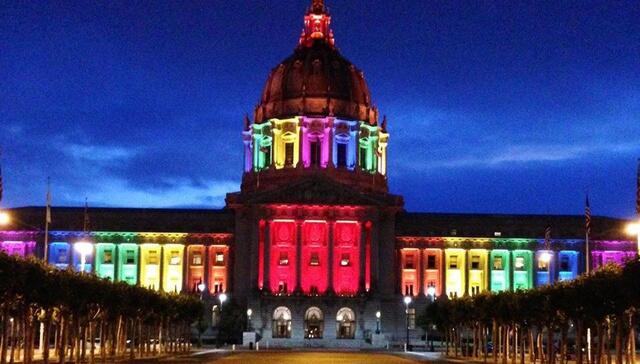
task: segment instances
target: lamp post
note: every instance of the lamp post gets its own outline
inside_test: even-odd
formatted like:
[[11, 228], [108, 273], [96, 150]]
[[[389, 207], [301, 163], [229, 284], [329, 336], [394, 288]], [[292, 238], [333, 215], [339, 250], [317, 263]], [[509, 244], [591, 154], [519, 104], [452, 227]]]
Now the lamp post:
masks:
[[376, 311], [375, 315], [376, 317], [376, 334], [380, 334], [380, 325], [381, 313], [380, 311]]
[[409, 306], [412, 301], [412, 300], [411, 296], [405, 296], [404, 299], [405, 306], [406, 320], [406, 333], [405, 352], [409, 350]]

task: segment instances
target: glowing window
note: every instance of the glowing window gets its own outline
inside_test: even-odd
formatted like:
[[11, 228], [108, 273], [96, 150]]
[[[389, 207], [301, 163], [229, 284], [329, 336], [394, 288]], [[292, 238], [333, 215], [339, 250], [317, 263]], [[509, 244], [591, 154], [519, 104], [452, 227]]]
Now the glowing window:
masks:
[[126, 250], [125, 257], [125, 264], [135, 264], [135, 252], [132, 250]]
[[225, 261], [224, 257], [224, 253], [222, 252], [216, 252], [215, 259], [215, 264], [220, 266], [223, 265], [224, 265]]
[[406, 258], [405, 265], [405, 269], [415, 269], [414, 262], [414, 256], [412, 255], [407, 255]]
[[319, 266], [320, 264], [319, 258], [319, 254], [316, 252], [312, 253], [311, 253], [309, 265], [314, 266]]
[[570, 271], [570, 264], [569, 257], [565, 255], [566, 256], [561, 256], [560, 261], [560, 270], [563, 271]]
[[480, 257], [476, 255], [475, 255], [471, 257], [471, 269], [476, 270], [480, 269]]
[[179, 252], [177, 251], [171, 251], [170, 254], [169, 265], [180, 265], [181, 261]]
[[501, 256], [495, 256], [493, 262], [493, 270], [502, 270], [504, 269], [503, 264], [503, 257]]
[[436, 256], [434, 255], [430, 255], [428, 256], [427, 257], [427, 269], [437, 269], [436, 264]]
[[449, 261], [449, 268], [452, 269], [458, 269], [458, 260], [456, 255], [451, 255]]
[[148, 254], [147, 260], [147, 264], [158, 264], [158, 252], [155, 250], [150, 250]]
[[59, 250], [58, 259], [58, 263], [63, 263], [61, 264], [68, 263], [68, 253], [67, 249], [61, 249]]
[[341, 266], [345, 267], [350, 265], [350, 256], [348, 253], [344, 253], [341, 255], [340, 266]]
[[203, 264], [202, 261], [202, 256], [201, 252], [194, 252], [192, 256], [192, 259], [191, 264], [195, 266], [199, 266]]
[[538, 262], [538, 270], [543, 271], [548, 271], [549, 265], [548, 267], [548, 262], [543, 260], [544, 259], [539, 259]]
[[105, 250], [103, 254], [103, 264], [113, 264], [113, 251], [109, 249], [110, 250]]
[[288, 266], [289, 264], [288, 253], [286, 252], [280, 252], [279, 257], [279, 265], [282, 266]]
[[525, 268], [525, 262], [524, 257], [519, 256], [515, 258], [514, 267], [516, 271], [523, 271]]

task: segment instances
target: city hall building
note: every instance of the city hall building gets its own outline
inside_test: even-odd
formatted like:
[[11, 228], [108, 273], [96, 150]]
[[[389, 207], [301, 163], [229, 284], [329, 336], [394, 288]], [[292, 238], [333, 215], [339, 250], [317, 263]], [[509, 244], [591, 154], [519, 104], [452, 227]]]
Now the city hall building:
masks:
[[[391, 142], [386, 119], [379, 116], [362, 72], [338, 52], [330, 26], [331, 18], [322, 1], [314, 0], [304, 17], [304, 30], [292, 54], [270, 72], [252, 119], [245, 118], [243, 130], [239, 130], [238, 151], [244, 153], [244, 168], [239, 192], [228, 193], [224, 209], [147, 209], [89, 208], [90, 230], [84, 229], [84, 208], [52, 208], [53, 221], [45, 237], [43, 207], [12, 208], [13, 224], [0, 232], [0, 248], [8, 254], [41, 256], [57, 267], [93, 273], [100, 277], [169, 292], [202, 292], [214, 319], [220, 307], [219, 295], [224, 293], [244, 308], [251, 309], [250, 326], [261, 338], [261, 345], [280, 346], [361, 347], [404, 342], [407, 327], [414, 343], [425, 334], [413, 324], [415, 318], [431, 300], [441, 296], [458, 297], [485, 292], [524, 289], [574, 278], [586, 269], [586, 253], [593, 269], [609, 262], [619, 263], [636, 256], [636, 244], [624, 236], [624, 220], [594, 216], [589, 252], [585, 248], [585, 216], [500, 215], [412, 213], [403, 210], [403, 198], [388, 191], [387, 176], [387, 145]], [[405, 307], [405, 297], [412, 299]], [[544, 235], [549, 225], [551, 234]]]

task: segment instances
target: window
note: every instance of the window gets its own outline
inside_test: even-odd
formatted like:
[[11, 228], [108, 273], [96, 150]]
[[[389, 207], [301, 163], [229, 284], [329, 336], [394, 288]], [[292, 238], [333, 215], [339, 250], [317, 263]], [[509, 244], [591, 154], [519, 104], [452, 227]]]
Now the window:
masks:
[[350, 265], [350, 257], [348, 253], [344, 253], [341, 255], [340, 266], [341, 266], [345, 267]]
[[405, 269], [415, 269], [414, 262], [414, 256], [412, 255], [407, 255], [405, 258]]
[[310, 161], [311, 165], [315, 167], [319, 167], [320, 165], [321, 153], [321, 146], [320, 141], [317, 140], [310, 142], [310, 156], [311, 160]]
[[283, 281], [280, 281], [278, 287], [278, 292], [281, 293], [287, 293], [287, 283]]
[[320, 339], [323, 337], [324, 321], [323, 313], [318, 307], [312, 307], [307, 310], [305, 314], [304, 327], [304, 339]]
[[549, 262], [542, 259], [539, 259], [538, 262], [538, 270], [541, 271], [548, 271], [548, 264]]
[[339, 310], [336, 316], [337, 330], [336, 335], [337, 339], [354, 339], [355, 335], [356, 326], [355, 321], [355, 314], [353, 310], [349, 308], [345, 307]]
[[192, 256], [192, 260], [191, 264], [194, 266], [199, 266], [203, 264], [202, 261], [202, 253], [200, 252], [194, 252]]
[[337, 167], [346, 167], [347, 165], [347, 145], [344, 143], [337, 143]]
[[172, 266], [180, 265], [181, 263], [181, 259], [179, 251], [171, 251], [170, 254], [169, 265], [174, 265]]
[[68, 262], [68, 250], [66, 249], [60, 249], [58, 252], [57, 262], [61, 264], [69, 263]]
[[291, 338], [291, 313], [289, 309], [285, 307], [281, 306], [274, 310], [272, 325], [272, 338]]
[[285, 144], [285, 165], [288, 166], [293, 166], [294, 160], [294, 144], [290, 142], [286, 143]]
[[289, 265], [288, 253], [286, 252], [280, 252], [279, 255], [279, 265], [281, 266], [285, 266]]
[[560, 270], [563, 271], [570, 271], [570, 263], [569, 256], [563, 255], [560, 259]]
[[414, 292], [413, 284], [411, 283], [407, 284], [405, 284], [405, 290], [404, 295], [407, 296], [413, 296], [413, 290]]
[[359, 149], [359, 155], [360, 167], [363, 169], [367, 169], [367, 148], [361, 146]]
[[224, 253], [222, 252], [216, 252], [215, 257], [215, 265], [219, 266], [223, 266], [225, 264], [225, 260]]
[[110, 249], [106, 250], [105, 250], [103, 254], [103, 264], [113, 264], [113, 251]]
[[135, 252], [132, 250], [126, 250], [125, 253], [125, 264], [135, 264]]
[[472, 286], [471, 289], [471, 295], [474, 296], [480, 293], [480, 287], [478, 286]]
[[458, 269], [458, 260], [456, 255], [451, 255], [449, 261], [449, 268], [452, 269]]
[[430, 255], [428, 256], [427, 257], [427, 269], [437, 269], [436, 266], [436, 256], [434, 255]]
[[475, 270], [479, 270], [480, 268], [480, 257], [476, 255], [475, 255], [471, 257], [471, 269]]
[[148, 264], [158, 264], [158, 252], [155, 250], [151, 250], [148, 252], [147, 263]]
[[222, 281], [218, 280], [217, 279], [214, 283], [214, 294], [221, 293], [225, 292], [224, 291], [224, 286]]
[[495, 256], [493, 262], [493, 270], [502, 270], [504, 269], [503, 264], [503, 257], [501, 256]]
[[264, 167], [267, 168], [271, 163], [271, 146], [264, 146], [260, 149], [263, 154], [264, 158]]
[[524, 257], [520, 256], [518, 256], [515, 258], [514, 269], [517, 271], [521, 271], [525, 270], [525, 261]]
[[314, 266], [318, 266], [320, 265], [319, 258], [319, 254], [316, 252], [312, 252], [314, 253], [311, 253], [309, 265]]
[[408, 308], [407, 313], [408, 328], [412, 330], [416, 328], [416, 317], [415, 308]]

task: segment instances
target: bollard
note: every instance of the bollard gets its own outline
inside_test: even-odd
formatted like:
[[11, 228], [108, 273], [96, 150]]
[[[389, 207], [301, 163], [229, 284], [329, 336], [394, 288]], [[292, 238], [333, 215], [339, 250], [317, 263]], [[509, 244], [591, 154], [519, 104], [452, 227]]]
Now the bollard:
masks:
[[259, 342], [256, 342], [255, 350], [258, 351], [259, 351]]
[[232, 351], [235, 351], [236, 350], [236, 346], [234, 343], [232, 346]]

